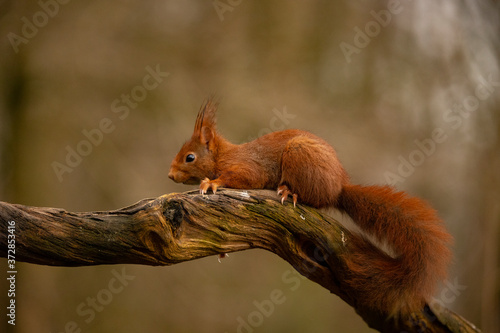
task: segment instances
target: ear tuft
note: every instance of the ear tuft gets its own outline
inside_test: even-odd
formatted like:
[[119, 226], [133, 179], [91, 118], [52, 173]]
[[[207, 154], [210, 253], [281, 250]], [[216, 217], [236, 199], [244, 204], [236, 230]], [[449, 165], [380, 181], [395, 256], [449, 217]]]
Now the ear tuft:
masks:
[[216, 111], [219, 104], [218, 100], [214, 96], [210, 96], [204, 103], [198, 113], [196, 121], [194, 130], [194, 134], [202, 136], [203, 135], [202, 131], [205, 127], [209, 129], [214, 133], [216, 129]]

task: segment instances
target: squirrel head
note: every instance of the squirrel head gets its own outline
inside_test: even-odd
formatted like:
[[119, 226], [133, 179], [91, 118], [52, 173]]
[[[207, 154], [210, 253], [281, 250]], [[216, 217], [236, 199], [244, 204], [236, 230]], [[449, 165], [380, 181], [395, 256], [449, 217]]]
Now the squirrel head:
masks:
[[197, 116], [193, 134], [190, 140], [184, 144], [172, 162], [168, 176], [177, 183], [192, 184], [199, 184], [201, 180], [207, 177], [211, 179], [216, 178], [215, 174], [216, 160], [216, 120], [215, 115], [218, 104], [219, 103], [210, 98], [204, 103], [199, 111]]

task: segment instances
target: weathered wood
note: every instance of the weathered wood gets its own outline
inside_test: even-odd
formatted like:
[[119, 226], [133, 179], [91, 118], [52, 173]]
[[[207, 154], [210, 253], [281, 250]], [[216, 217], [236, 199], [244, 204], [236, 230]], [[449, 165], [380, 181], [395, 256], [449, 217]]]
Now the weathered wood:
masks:
[[108, 264], [170, 265], [207, 256], [255, 248], [260, 248], [273, 252], [291, 264], [297, 271], [340, 297], [354, 308], [371, 327], [383, 332], [479, 332], [475, 327], [459, 316], [444, 308], [427, 307], [407, 318], [388, 318], [384, 314], [357, 307], [356, 298], [363, 297], [343, 283], [350, 273], [345, 268], [343, 257], [355, 254], [364, 246], [372, 246], [363, 239], [347, 230], [334, 220], [311, 208], [299, 205], [295, 208], [289, 203], [281, 206], [274, 192], [260, 190], [244, 191], [222, 189], [215, 194], [201, 195], [197, 191], [169, 194], [153, 199], [145, 199], [131, 206], [112, 211], [73, 213], [61, 209], [32, 207], [0, 202], [0, 257], [7, 257], [7, 226], [9, 221], [15, 221], [16, 260], [35, 264], [65, 266], [78, 266]]

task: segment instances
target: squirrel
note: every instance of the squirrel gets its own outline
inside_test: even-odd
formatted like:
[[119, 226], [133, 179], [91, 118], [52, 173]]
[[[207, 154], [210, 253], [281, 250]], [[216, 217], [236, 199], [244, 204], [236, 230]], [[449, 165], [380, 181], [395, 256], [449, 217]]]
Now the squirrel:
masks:
[[394, 317], [422, 310], [425, 303], [432, 295], [438, 283], [446, 278], [448, 265], [451, 257], [449, 246], [451, 239], [436, 211], [424, 201], [388, 186], [364, 186], [351, 184], [347, 173], [338, 159], [334, 148], [321, 138], [307, 131], [292, 129], [269, 133], [250, 142], [238, 145], [230, 143], [217, 132], [215, 115], [219, 103], [210, 97], [202, 106], [197, 116], [191, 139], [184, 144], [172, 162], [168, 176], [177, 183], [200, 184], [200, 191], [203, 195], [211, 189], [215, 194], [218, 187], [241, 189], [276, 189], [283, 203], [291, 195], [294, 206], [298, 202], [316, 208], [334, 208], [349, 215], [362, 230], [393, 249], [392, 255], [371, 244], [367, 247], [366, 240], [359, 244], [356, 255], [346, 254], [345, 260], [349, 270], [347, 282], [359, 295], [360, 306], [371, 308]]

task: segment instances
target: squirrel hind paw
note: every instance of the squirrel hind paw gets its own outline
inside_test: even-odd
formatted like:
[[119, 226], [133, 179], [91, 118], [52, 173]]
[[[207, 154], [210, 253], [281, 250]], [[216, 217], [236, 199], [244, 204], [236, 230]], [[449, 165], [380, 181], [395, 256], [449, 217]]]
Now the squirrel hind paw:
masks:
[[284, 201], [289, 197], [287, 196], [292, 196], [293, 204], [295, 208], [298, 200], [298, 196], [296, 193], [292, 193], [286, 185], [280, 185], [277, 190], [277, 194], [281, 196], [281, 203], [284, 204]]

